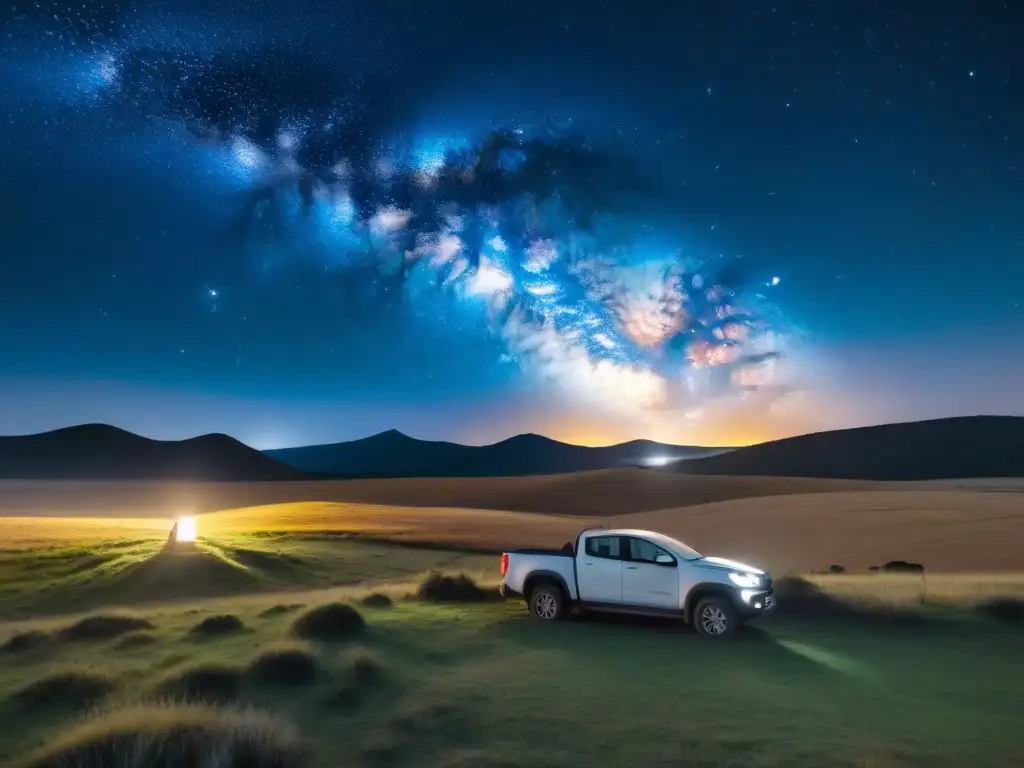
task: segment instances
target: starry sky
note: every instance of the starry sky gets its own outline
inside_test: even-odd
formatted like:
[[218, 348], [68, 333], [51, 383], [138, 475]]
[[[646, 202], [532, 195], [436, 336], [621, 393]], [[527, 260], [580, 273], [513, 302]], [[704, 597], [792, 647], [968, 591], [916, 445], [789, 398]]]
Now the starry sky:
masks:
[[530, 431], [586, 445], [643, 437], [687, 444], [743, 444], [821, 429], [972, 413], [1024, 413], [1024, 185], [1024, 4], [1009, 2], [815, 0], [418, 2], [103, 0], [87, 4], [19, 0], [1, 16], [5, 48], [0, 77], [0, 434], [20, 434], [98, 420], [164, 439], [222, 430], [260, 448], [347, 440], [395, 427], [416, 437], [483, 443]]

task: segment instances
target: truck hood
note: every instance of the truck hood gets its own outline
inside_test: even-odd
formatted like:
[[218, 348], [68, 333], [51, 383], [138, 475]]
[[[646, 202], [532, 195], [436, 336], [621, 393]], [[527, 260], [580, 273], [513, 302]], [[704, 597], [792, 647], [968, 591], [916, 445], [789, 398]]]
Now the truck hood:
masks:
[[718, 557], [704, 557], [694, 563], [699, 567], [704, 567], [722, 570], [736, 571], [761, 575], [766, 572], [753, 566], [736, 561]]

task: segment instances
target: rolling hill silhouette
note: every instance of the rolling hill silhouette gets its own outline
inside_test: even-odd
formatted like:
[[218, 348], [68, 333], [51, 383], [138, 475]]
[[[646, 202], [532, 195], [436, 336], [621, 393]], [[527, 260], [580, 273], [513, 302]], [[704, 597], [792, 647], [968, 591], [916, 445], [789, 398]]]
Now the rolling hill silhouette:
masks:
[[32, 435], [0, 437], [0, 479], [174, 479], [232, 481], [289, 480], [309, 479], [309, 475], [263, 454], [226, 435], [210, 434], [179, 441], [156, 441], [109, 425], [87, 424]]
[[1000, 416], [973, 416], [891, 424], [810, 434], [737, 449], [724, 454], [673, 464], [666, 470], [685, 474], [754, 476], [759, 475], [862, 480], [921, 480], [967, 478], [1024, 477], [1024, 417]]
[[523, 434], [491, 445], [469, 446], [447, 442], [417, 440], [394, 429], [356, 441], [266, 451], [268, 455], [302, 470], [342, 477], [471, 477], [551, 474], [644, 465], [656, 456], [683, 459], [714, 454], [726, 449], [666, 445], [644, 440], [597, 448], [572, 445], [534, 434]]

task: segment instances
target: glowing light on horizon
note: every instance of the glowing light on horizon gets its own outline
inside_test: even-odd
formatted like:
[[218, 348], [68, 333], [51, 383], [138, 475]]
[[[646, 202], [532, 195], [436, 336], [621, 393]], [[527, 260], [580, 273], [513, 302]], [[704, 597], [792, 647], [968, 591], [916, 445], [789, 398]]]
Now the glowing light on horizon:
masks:
[[191, 516], [177, 518], [177, 528], [176, 541], [180, 543], [186, 543], [195, 542], [196, 538], [197, 530], [196, 518]]

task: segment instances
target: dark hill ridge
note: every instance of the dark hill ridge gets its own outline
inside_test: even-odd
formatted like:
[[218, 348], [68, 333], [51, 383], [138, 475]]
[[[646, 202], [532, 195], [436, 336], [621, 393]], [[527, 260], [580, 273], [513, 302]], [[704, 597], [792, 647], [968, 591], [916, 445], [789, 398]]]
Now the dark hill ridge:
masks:
[[309, 475], [276, 460], [224, 434], [210, 434], [179, 441], [157, 441], [105, 424], [86, 424], [32, 435], [0, 437], [0, 479], [178, 479], [224, 481], [259, 481], [308, 479]]
[[676, 463], [666, 470], [685, 474], [771, 476], [874, 480], [919, 480], [1024, 476], [1024, 417], [1002, 416], [972, 416], [883, 425], [810, 434], [737, 449], [721, 455]]
[[644, 440], [597, 448], [572, 445], [534, 434], [519, 435], [491, 445], [469, 446], [448, 442], [419, 440], [394, 430], [348, 442], [266, 451], [268, 455], [306, 471], [345, 477], [376, 478], [395, 477], [471, 477], [549, 474], [645, 465], [654, 457], [681, 459], [712, 455], [725, 449], [665, 445]]

